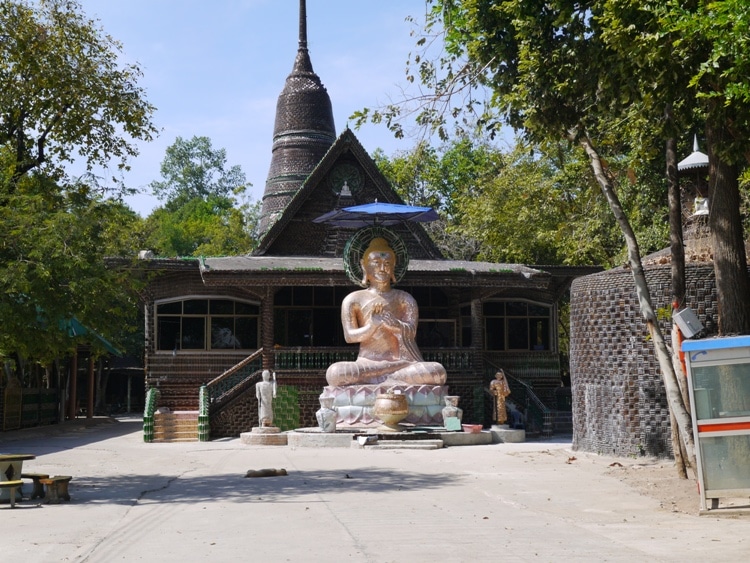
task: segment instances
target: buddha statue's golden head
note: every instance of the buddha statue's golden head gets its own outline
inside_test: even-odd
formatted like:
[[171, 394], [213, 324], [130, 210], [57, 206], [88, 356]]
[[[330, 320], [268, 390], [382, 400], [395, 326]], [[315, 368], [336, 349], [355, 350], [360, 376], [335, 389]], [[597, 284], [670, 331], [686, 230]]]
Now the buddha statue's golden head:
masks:
[[377, 237], [372, 239], [370, 243], [363, 253], [360, 263], [363, 271], [363, 277], [362, 284], [366, 286], [376, 276], [378, 271], [383, 270], [387, 272], [389, 282], [396, 283], [395, 271], [396, 263], [396, 254], [385, 238]]

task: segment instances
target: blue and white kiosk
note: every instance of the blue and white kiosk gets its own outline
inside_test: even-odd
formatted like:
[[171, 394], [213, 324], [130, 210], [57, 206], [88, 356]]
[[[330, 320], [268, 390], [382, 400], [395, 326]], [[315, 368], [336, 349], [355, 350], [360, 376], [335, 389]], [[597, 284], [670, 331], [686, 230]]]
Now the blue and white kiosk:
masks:
[[738, 336], [684, 341], [681, 348], [685, 355], [699, 478], [702, 511], [708, 510], [707, 503], [710, 499], [710, 509], [719, 509], [719, 498], [750, 498], [750, 336]]

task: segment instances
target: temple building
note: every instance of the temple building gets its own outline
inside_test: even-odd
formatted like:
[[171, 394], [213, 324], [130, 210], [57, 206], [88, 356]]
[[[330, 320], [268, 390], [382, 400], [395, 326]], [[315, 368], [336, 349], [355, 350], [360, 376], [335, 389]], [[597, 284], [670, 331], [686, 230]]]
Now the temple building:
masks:
[[[145, 294], [146, 338], [145, 368], [147, 389], [159, 389], [156, 404], [177, 411], [197, 411], [202, 387], [210, 421], [210, 437], [238, 436], [257, 424], [257, 406], [254, 387], [265, 368], [275, 372], [278, 384], [274, 423], [284, 430], [313, 426], [328, 365], [357, 356], [357, 346], [345, 343], [341, 322], [341, 302], [356, 287], [348, 277], [344, 257], [347, 244], [358, 230], [313, 221], [333, 209], [374, 202], [403, 203], [351, 129], [336, 134], [330, 96], [314, 71], [307, 45], [305, 2], [300, 1], [299, 44], [294, 64], [278, 99], [272, 143], [272, 159], [263, 197], [260, 225], [262, 235], [257, 249], [250, 255], [189, 259], [149, 258], [143, 264], [153, 275]], [[410, 292], [420, 306], [417, 342], [425, 360], [440, 362], [445, 367], [450, 394], [459, 396], [466, 421], [489, 424], [493, 410], [489, 384], [500, 367], [507, 373], [512, 392], [510, 398], [525, 412], [529, 432], [553, 433], [555, 411], [571, 411], [561, 390], [561, 357], [558, 338], [558, 305], [575, 278], [598, 268], [552, 267], [446, 260], [421, 224], [405, 222], [388, 228], [401, 239], [409, 263], [397, 288]]]

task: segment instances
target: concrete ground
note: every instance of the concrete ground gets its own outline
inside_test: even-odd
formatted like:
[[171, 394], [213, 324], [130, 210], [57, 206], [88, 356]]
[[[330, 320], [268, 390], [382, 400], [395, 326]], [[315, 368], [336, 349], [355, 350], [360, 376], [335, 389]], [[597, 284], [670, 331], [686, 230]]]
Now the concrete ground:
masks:
[[[569, 441], [547, 441], [443, 448], [438, 450], [385, 450], [248, 446], [236, 438], [205, 443], [147, 444], [142, 441], [140, 418], [107, 419], [81, 420], [51, 427], [0, 434], [0, 453], [33, 453], [37, 459], [25, 462], [24, 471], [71, 475], [71, 502], [54, 505], [25, 500], [14, 510], [0, 504], [0, 543], [3, 560], [24, 562], [213, 561], [491, 562], [502, 561], [747, 561], [750, 556], [750, 518], [703, 516], [693, 515], [671, 512], [652, 497], [643, 496], [602, 469], [610, 460], [571, 452]], [[285, 468], [287, 477], [244, 478], [248, 469]]]

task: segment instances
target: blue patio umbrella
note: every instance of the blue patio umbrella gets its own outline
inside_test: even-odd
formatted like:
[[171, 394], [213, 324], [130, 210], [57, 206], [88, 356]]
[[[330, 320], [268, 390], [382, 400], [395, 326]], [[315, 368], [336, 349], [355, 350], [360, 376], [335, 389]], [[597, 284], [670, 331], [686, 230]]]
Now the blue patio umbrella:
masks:
[[322, 215], [312, 221], [316, 223], [328, 223], [336, 226], [352, 228], [357, 228], [373, 226], [390, 226], [405, 222], [431, 222], [440, 218], [438, 214], [432, 207], [420, 207], [401, 204], [381, 203], [376, 201], [372, 203], [336, 209]]

